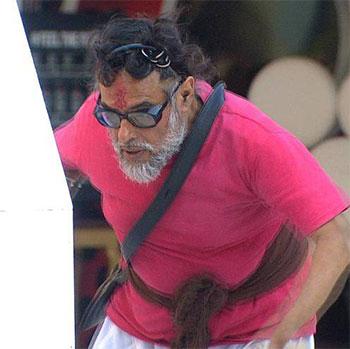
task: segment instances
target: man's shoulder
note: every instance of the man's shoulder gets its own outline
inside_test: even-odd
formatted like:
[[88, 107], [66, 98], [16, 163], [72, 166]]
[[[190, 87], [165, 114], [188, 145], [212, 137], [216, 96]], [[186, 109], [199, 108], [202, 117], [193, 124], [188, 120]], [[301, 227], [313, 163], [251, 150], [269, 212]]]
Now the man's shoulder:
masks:
[[80, 107], [73, 117], [55, 129], [55, 135], [69, 133], [74, 131], [75, 136], [82, 135], [85, 133], [85, 129], [92, 129], [91, 124], [96, 123], [97, 124], [96, 120], [94, 120], [93, 113], [96, 103], [97, 94], [95, 92], [90, 94]]
[[[96, 103], [96, 93], [92, 93], [84, 102], [74, 116], [69, 120], [55, 129], [55, 137], [61, 156], [65, 158], [67, 163], [70, 158], [76, 158], [83, 154], [88, 154], [97, 153], [97, 159], [99, 154], [101, 151], [101, 147], [105, 147], [106, 130], [98, 124], [93, 115], [93, 111]], [[84, 155], [84, 159], [88, 158]]]
[[[243, 132], [245, 129], [260, 128], [272, 131], [281, 127], [251, 102], [247, 99], [235, 93], [225, 89], [225, 101], [223, 106], [220, 111], [219, 118], [223, 123], [222, 126], [226, 129], [232, 128], [232, 132], [241, 131], [240, 127], [243, 127]], [[196, 80], [196, 92], [205, 103], [213, 90], [212, 86], [204, 80]]]
[[225, 101], [224, 106], [221, 111], [221, 115], [223, 126], [225, 129], [230, 131], [241, 138], [248, 138], [257, 140], [260, 136], [264, 138], [275, 134], [286, 133], [287, 131], [267, 114], [266, 114], [250, 101], [243, 97], [230, 91], [226, 91], [225, 96]]
[[77, 112], [76, 111], [75, 117], [79, 117], [80, 115], [85, 117], [89, 117], [93, 116], [93, 112], [96, 105], [98, 94], [97, 92], [92, 92], [86, 99]]

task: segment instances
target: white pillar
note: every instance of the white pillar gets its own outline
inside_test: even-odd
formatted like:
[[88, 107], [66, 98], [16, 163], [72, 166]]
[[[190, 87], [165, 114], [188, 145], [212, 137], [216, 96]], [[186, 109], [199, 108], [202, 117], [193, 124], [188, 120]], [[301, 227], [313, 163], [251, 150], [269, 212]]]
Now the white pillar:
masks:
[[0, 331], [0, 348], [74, 349], [73, 252], [72, 223], [72, 207], [43, 99], [18, 10], [15, 0], [1, 0], [0, 5], [0, 176]]

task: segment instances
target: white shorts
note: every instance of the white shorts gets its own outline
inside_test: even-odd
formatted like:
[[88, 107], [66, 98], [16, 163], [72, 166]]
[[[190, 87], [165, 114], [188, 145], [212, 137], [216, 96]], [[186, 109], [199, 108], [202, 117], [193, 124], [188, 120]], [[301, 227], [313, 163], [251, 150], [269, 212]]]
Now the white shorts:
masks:
[[[89, 346], [89, 349], [164, 349], [168, 347], [146, 342], [136, 338], [123, 331], [118, 327], [107, 317], [106, 318], [101, 327], [96, 332]], [[269, 340], [256, 340], [248, 343], [224, 345], [212, 346], [208, 349], [268, 349]], [[301, 337], [297, 339], [290, 340], [285, 347], [285, 349], [314, 349], [314, 339], [312, 335], [307, 337]]]

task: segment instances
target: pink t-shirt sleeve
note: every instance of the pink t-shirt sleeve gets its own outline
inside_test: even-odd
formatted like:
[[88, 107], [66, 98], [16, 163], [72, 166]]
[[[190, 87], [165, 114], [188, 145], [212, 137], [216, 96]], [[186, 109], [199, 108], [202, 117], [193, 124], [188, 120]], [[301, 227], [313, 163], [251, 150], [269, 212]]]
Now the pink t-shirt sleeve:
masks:
[[95, 104], [95, 94], [91, 94], [86, 100], [72, 119], [67, 122], [56, 129], [54, 133], [61, 160], [65, 167], [73, 169], [77, 169], [83, 171], [83, 159], [86, 157], [89, 133], [91, 129], [91, 123], [94, 121], [92, 115]]
[[349, 198], [333, 181], [321, 167], [317, 161], [301, 142], [295, 137], [281, 128], [276, 131], [272, 131], [263, 127], [255, 125], [252, 136], [253, 141], [248, 144], [245, 149], [252, 188], [263, 203], [285, 216], [303, 234], [309, 234], [316, 230], [346, 209], [350, 203]]

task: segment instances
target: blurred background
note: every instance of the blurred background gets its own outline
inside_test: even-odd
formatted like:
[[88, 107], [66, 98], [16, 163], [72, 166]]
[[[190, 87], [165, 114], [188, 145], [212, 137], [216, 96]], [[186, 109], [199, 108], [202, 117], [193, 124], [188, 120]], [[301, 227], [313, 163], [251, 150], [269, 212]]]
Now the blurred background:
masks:
[[[91, 33], [116, 12], [134, 16], [142, 13], [153, 17], [182, 7], [181, 26], [188, 31], [190, 41], [198, 42], [219, 70], [221, 80], [225, 81], [228, 89], [251, 100], [272, 117], [302, 140], [334, 180], [350, 194], [350, 79], [349, 75], [350, 57], [350, 0], [262, 1], [172, 1], [166, 0], [140, 1], [112, 0], [106, 1], [80, 0], [53, 1], [17, 0], [19, 6], [51, 123], [54, 128], [70, 119], [91, 91], [91, 59], [87, 50]], [[113, 233], [104, 221], [99, 202], [99, 194], [87, 183], [74, 200], [76, 296], [76, 315], [78, 319], [100, 283], [118, 259], [118, 249]], [[320, 321], [316, 338], [317, 348], [330, 349], [350, 348], [349, 334], [350, 330], [349, 319], [350, 293], [349, 281], [338, 300]], [[77, 348], [86, 348], [91, 332], [77, 334]]]

